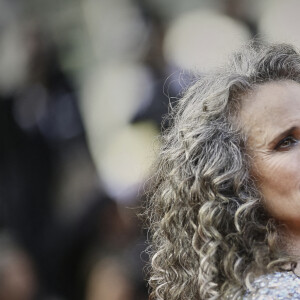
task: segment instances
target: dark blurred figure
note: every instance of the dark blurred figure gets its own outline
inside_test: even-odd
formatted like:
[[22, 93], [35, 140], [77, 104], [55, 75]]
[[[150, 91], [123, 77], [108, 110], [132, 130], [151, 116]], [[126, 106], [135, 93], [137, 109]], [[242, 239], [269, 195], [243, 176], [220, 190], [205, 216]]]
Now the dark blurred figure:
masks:
[[[95, 283], [99, 280], [101, 286], [106, 285], [105, 274], [119, 274], [114, 280], [123, 283], [123, 288], [116, 295], [130, 299], [143, 299], [142, 295], [147, 295], [142, 273], [143, 264], [140, 259], [140, 253], [144, 246], [144, 240], [140, 238], [136, 220], [124, 215], [124, 210], [112, 199], [105, 194], [99, 186], [100, 182], [87, 145], [87, 140], [78, 107], [76, 91], [67, 76], [62, 72], [56, 51], [49, 39], [38, 26], [34, 25], [23, 28], [23, 50], [27, 55], [27, 71], [23, 83], [8, 93], [0, 93], [0, 136], [1, 140], [0, 155], [0, 227], [9, 230], [32, 259], [32, 265], [36, 266], [33, 281], [38, 294], [38, 299], [52, 299], [82, 300], [87, 295], [98, 294], [94, 291]], [[93, 260], [94, 264], [90, 265], [85, 261], [90, 261], [91, 253], [103, 252], [107, 247], [113, 252], [121, 249], [125, 260], [130, 261], [132, 278], [128, 279], [122, 268], [108, 267], [98, 268], [98, 260]], [[16, 256], [17, 265], [10, 266], [20, 278], [30, 277], [23, 276], [26, 263]], [[10, 282], [8, 270], [4, 275], [5, 282]]]
[[163, 21], [158, 12], [152, 10], [145, 5], [140, 5], [141, 10], [150, 32], [148, 40], [148, 48], [141, 62], [148, 68], [152, 76], [152, 83], [149, 85], [152, 86], [152, 92], [151, 99], [147, 99], [147, 103], [143, 102], [131, 120], [133, 122], [151, 121], [155, 123], [159, 129], [165, 129], [170, 125], [167, 123], [163, 123], [163, 117], [168, 113], [170, 106], [174, 104], [178, 99], [179, 94], [190, 79], [187, 73], [180, 72], [174, 69], [166, 63], [163, 53], [163, 43], [166, 29]]
[[[74, 172], [68, 172], [69, 160], [76, 157], [88, 164], [92, 170], [92, 181], [96, 183], [96, 172], [87, 145], [86, 138], [78, 108], [75, 90], [66, 76], [61, 70], [56, 52], [46, 36], [35, 26], [23, 27], [23, 37], [24, 51], [27, 55], [27, 72], [23, 84], [14, 90], [0, 95], [0, 135], [1, 139], [0, 156], [0, 223], [2, 227], [11, 231], [35, 260], [39, 281], [45, 294], [54, 292], [56, 286], [57, 256], [63, 247], [58, 247], [57, 242], [64, 240], [58, 236], [63, 233], [61, 227], [65, 225], [59, 223], [55, 214], [58, 205], [56, 198], [67, 198], [68, 194], [59, 197], [59, 180], [63, 180], [62, 175], [69, 176], [68, 181], [72, 180], [80, 170], [79, 168]], [[77, 193], [81, 196], [80, 189], [88, 188], [73, 184]], [[73, 161], [74, 166], [81, 162]]]
[[[62, 258], [61, 269], [59, 276], [59, 280], [66, 293], [67, 299], [78, 300], [87, 299], [84, 297], [94, 297], [100, 293], [104, 295], [108, 295], [109, 291], [108, 287], [117, 285], [119, 281], [122, 283], [119, 289], [111, 290], [111, 297], [117, 297], [130, 290], [131, 297], [123, 299], [138, 300], [146, 299], [147, 291], [142, 272], [144, 264], [140, 256], [142, 250], [144, 250], [145, 243], [141, 235], [133, 212], [126, 210], [110, 198], [103, 195], [101, 201], [96, 201], [87, 208], [82, 217], [66, 236], [69, 244], [68, 249]], [[98, 268], [99, 264], [102, 259], [106, 261], [107, 256], [112, 264], [111, 268], [104, 264], [104, 267]], [[115, 261], [121, 262], [120, 267], [114, 268]], [[110, 300], [114, 298], [105, 298], [93, 298], [95, 299]], [[126, 261], [126, 272], [124, 273], [124, 264]], [[119, 274], [114, 279], [115, 272]]]

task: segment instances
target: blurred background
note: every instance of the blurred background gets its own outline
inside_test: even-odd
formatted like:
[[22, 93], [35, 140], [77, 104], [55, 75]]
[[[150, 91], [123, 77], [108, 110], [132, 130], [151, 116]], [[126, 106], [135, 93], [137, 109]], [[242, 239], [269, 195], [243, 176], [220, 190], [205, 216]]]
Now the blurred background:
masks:
[[147, 262], [146, 247], [147, 233], [136, 218], [137, 209], [140, 205], [148, 169], [155, 157], [160, 133], [168, 127], [168, 123], [162, 123], [163, 117], [193, 80], [195, 75], [200, 76], [221, 63], [229, 54], [253, 37], [272, 41], [291, 42], [300, 47], [300, 2], [296, 0], [138, 0], [0, 0], [0, 300], [143, 300], [148, 298], [144, 269]]

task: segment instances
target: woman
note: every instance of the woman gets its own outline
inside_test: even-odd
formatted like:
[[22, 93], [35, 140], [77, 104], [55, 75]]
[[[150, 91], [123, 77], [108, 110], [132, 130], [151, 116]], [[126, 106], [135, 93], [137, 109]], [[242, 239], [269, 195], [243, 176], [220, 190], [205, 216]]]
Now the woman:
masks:
[[300, 258], [300, 54], [290, 45], [260, 45], [253, 43], [234, 55], [227, 66], [214, 73], [198, 80], [185, 94], [171, 114], [172, 126], [164, 135], [146, 211], [152, 237], [150, 252], [151, 260], [151, 273], [149, 282], [152, 289], [150, 299], [300, 299], [300, 281], [296, 274], [300, 274], [300, 269], [297, 264]]

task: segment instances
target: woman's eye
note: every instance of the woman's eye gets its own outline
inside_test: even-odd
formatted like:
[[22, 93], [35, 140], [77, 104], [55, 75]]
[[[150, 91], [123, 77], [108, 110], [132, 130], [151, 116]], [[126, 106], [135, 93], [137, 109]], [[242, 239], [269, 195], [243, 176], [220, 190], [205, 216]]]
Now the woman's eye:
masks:
[[298, 140], [291, 136], [289, 136], [285, 138], [279, 142], [275, 148], [275, 150], [287, 150], [293, 146], [294, 145], [298, 143]]

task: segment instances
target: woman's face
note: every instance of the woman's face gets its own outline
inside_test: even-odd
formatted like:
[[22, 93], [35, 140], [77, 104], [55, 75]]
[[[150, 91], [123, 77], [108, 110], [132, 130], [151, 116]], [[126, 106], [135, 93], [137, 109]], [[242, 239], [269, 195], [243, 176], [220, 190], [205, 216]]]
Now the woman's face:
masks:
[[243, 99], [240, 117], [241, 126], [245, 131], [249, 139], [248, 147], [249, 151], [253, 156], [253, 167], [252, 172], [258, 183], [259, 187], [264, 199], [267, 210], [276, 218], [285, 222], [291, 230], [300, 230], [300, 84], [292, 81], [269, 82], [258, 87], [251, 93]]

